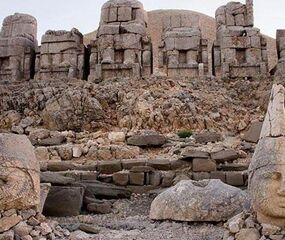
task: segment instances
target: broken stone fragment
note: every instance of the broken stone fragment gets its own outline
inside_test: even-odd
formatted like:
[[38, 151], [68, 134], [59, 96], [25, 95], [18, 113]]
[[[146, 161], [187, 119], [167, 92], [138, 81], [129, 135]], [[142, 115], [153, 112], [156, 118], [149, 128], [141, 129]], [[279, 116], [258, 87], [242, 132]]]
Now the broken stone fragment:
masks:
[[187, 221], [191, 222], [210, 221], [217, 222], [226, 220], [232, 217], [250, 207], [249, 199], [243, 191], [237, 188], [225, 184], [218, 180], [206, 180], [197, 182], [190, 180], [188, 181], [181, 181], [176, 185], [165, 191], [155, 198], [151, 205], [150, 214], [150, 218], [154, 220], [166, 220]]

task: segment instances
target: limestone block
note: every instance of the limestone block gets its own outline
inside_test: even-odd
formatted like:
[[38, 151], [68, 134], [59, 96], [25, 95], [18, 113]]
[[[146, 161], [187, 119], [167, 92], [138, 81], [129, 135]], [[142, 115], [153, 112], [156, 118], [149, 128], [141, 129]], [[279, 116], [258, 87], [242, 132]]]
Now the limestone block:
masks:
[[[37, 206], [40, 202], [40, 187], [39, 170], [40, 172], [39, 164], [34, 153], [33, 147], [27, 137], [23, 135], [0, 134], [0, 187], [1, 185], [0, 192], [1, 197], [0, 204], [0, 210], [18, 209], [20, 210]], [[15, 152], [15, 146], [17, 146], [17, 150]]]
[[193, 171], [196, 172], [209, 172], [216, 171], [217, 167], [216, 162], [213, 160], [209, 159], [205, 159], [201, 158], [202, 159], [196, 158], [194, 158], [193, 161]]
[[178, 50], [198, 50], [198, 48], [200, 45], [200, 41], [201, 41], [200, 37], [194, 36], [195, 37], [187, 38], [176, 38], [175, 41], [175, 49]]
[[122, 23], [121, 25], [121, 29], [122, 28], [124, 32], [137, 34], [144, 35], [146, 34], [146, 30], [145, 25], [140, 24], [136, 23], [125, 23], [127, 24]]
[[261, 40], [260, 36], [253, 36], [249, 39], [251, 39], [251, 47], [254, 48], [261, 48]]
[[119, 34], [119, 32], [120, 26], [118, 25], [112, 24], [114, 25], [107, 24], [109, 25], [103, 25], [99, 27], [98, 35], [100, 36], [103, 35], [112, 35]]
[[238, 26], [245, 26], [246, 25], [245, 22], [244, 14], [239, 14], [235, 16], [235, 25]]
[[132, 8], [130, 7], [119, 7], [118, 10], [118, 21], [131, 21], [132, 19]]
[[117, 20], [118, 15], [118, 11], [117, 7], [112, 7], [110, 8], [109, 9], [109, 15], [108, 22], [116, 22]]
[[132, 34], [128, 33], [130, 34], [125, 34], [115, 35], [114, 39], [115, 43], [115, 49], [141, 49], [141, 36], [137, 34]]
[[248, 48], [250, 49], [246, 49], [246, 62], [252, 65], [256, 64], [260, 62], [262, 58], [261, 53], [261, 49], [255, 48]]
[[233, 15], [227, 11], [226, 12], [226, 25], [229, 26], [235, 26], [235, 19]]
[[186, 55], [187, 59], [187, 64], [197, 64], [198, 62], [198, 52], [194, 50], [191, 50], [187, 51], [187, 57]]
[[136, 53], [135, 51], [131, 49], [128, 49], [124, 51], [124, 64], [132, 64], [136, 62]]
[[110, 64], [114, 63], [115, 56], [115, 52], [113, 48], [106, 48], [103, 52], [102, 56], [102, 60], [101, 63], [104, 64]]

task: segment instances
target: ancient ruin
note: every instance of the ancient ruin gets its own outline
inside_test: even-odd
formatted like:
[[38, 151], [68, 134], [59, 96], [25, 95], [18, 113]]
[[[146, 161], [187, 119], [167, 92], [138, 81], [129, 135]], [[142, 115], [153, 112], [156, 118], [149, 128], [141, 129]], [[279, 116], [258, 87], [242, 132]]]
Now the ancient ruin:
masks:
[[17, 13], [4, 19], [2, 27], [0, 34], [0, 81], [16, 81], [27, 80], [32, 79], [34, 75], [34, 71], [35, 53], [37, 45], [37, 22], [35, 18], [29, 15]]
[[142, 4], [136, 0], [126, 0], [124, 1], [110, 0], [103, 5], [101, 11], [101, 19], [99, 28], [97, 34], [97, 39], [93, 42], [91, 47], [90, 68], [90, 72], [89, 81], [100, 81], [115, 77], [134, 77], [149, 76], [152, 70], [151, 47], [151, 43], [149, 38], [146, 33], [147, 21], [147, 14], [144, 9]]
[[202, 39], [201, 31], [198, 27], [194, 27], [190, 21], [182, 15], [182, 16], [170, 18], [165, 20], [166, 24], [163, 27], [163, 32], [161, 45], [159, 51], [159, 63], [160, 71], [170, 77], [181, 76], [190, 76], [188, 77], [202, 76], [206, 75], [208, 70], [208, 39]]
[[231, 2], [217, 9], [216, 14], [217, 37], [213, 47], [214, 63], [214, 74], [226, 78], [249, 77], [267, 74], [268, 70], [267, 46], [266, 39], [260, 34], [260, 30], [254, 27], [253, 4], [253, 0], [247, 0], [245, 5], [238, 2]]
[[[157, 10], [146, 12], [142, 3], [136, 0], [109, 0], [103, 5], [98, 30], [94, 21], [94, 31], [84, 35], [74, 28], [69, 31], [61, 30], [49, 30], [42, 36], [41, 47], [36, 44], [36, 20], [29, 15], [17, 14], [5, 18], [0, 38], [0, 240], [86, 240], [95, 239], [150, 240], [178, 239], [193, 240], [285, 240], [285, 189], [284, 185], [285, 161], [285, 90], [284, 86], [285, 60], [285, 30], [277, 30], [277, 40], [261, 34], [260, 30], [254, 27], [253, 14], [253, 0], [248, 0], [243, 3], [231, 2], [217, 10], [215, 18], [189, 10]], [[98, 14], [98, 3], [94, 1], [86, 7], [79, 3], [79, 13], [90, 10], [92, 15]], [[46, 7], [53, 10], [55, 6], [47, 2]], [[69, 5], [65, 4], [63, 13], [70, 10]]]
[[254, 154], [249, 170], [249, 189], [251, 193], [254, 208], [257, 212], [257, 218], [260, 223], [274, 224], [281, 227], [285, 227], [285, 213], [283, 204], [285, 197], [284, 177], [285, 175], [285, 162], [284, 158], [285, 146], [285, 112], [284, 108], [285, 100], [285, 88], [281, 85], [273, 85], [267, 112], [263, 125], [260, 139]]
[[83, 36], [77, 29], [73, 29], [70, 31], [47, 31], [43, 37], [42, 37], [40, 50], [37, 56], [35, 65], [36, 77], [38, 79], [65, 78], [72, 78], [83, 79], [85, 75], [84, 74], [84, 60], [85, 48], [83, 44]]

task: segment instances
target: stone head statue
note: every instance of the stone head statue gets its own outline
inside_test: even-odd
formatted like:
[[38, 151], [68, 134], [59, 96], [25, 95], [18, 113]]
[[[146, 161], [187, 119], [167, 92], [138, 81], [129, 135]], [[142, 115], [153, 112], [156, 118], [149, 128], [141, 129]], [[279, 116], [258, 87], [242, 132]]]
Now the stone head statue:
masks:
[[249, 190], [252, 198], [252, 202], [254, 209], [257, 213], [258, 221], [261, 223], [268, 223], [283, 227], [285, 227], [285, 111], [284, 107], [285, 91], [284, 87], [281, 85], [273, 85], [267, 112], [263, 125], [259, 142], [256, 148], [249, 170]]
[[10, 134], [0, 134], [0, 210], [18, 209], [19, 210], [35, 207], [39, 204], [40, 192], [39, 167], [39, 163], [36, 158], [34, 152], [33, 147], [27, 137], [25, 136]]

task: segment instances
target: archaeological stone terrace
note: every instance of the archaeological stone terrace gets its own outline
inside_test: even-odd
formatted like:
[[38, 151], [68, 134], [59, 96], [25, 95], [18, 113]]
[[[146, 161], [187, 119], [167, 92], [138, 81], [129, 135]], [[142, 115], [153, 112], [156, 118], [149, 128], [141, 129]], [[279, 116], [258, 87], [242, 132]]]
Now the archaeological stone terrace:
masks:
[[26, 14], [17, 13], [4, 19], [0, 35], [0, 240], [108, 240], [112, 239], [133, 240], [285, 240], [285, 77], [285, 29], [276, 30], [276, 39], [265, 36], [254, 25], [253, 1], [231, 2], [217, 9], [215, 18], [187, 10], [158, 10], [147, 12], [139, 0], [109, 0], [102, 6], [99, 26], [94, 32], [84, 35], [76, 28], [64, 30], [47, 30], [37, 43], [37, 22], [35, 18]]
[[[8, 17], [4, 20], [0, 37], [1, 48], [0, 55], [0, 81], [18, 81], [31, 79], [66, 78], [74, 78], [88, 80], [92, 82], [99, 82], [116, 77], [132, 77], [137, 78], [149, 76], [153, 73], [170, 77], [181, 76], [194, 77], [215, 76], [232, 79], [240, 77], [249, 78], [256, 76], [266, 76], [269, 74], [267, 40], [254, 25], [253, 0], [247, 0], [245, 4], [232, 1], [216, 10], [216, 39], [213, 43], [210, 39], [203, 38], [198, 21], [194, 21], [183, 14], [165, 18], [161, 27], [160, 43], [157, 49], [153, 49], [152, 40], [148, 31], [148, 14], [141, 3], [136, 0], [109, 0], [102, 6], [100, 24], [95, 38], [87, 45], [83, 45], [83, 36], [77, 29], [54, 31], [48, 30], [42, 38], [41, 46], [37, 45], [36, 37], [37, 25], [36, 21], [33, 17], [23, 14], [17, 14]], [[283, 71], [284, 53], [284, 30], [277, 30], [277, 46], [279, 62], [277, 67], [271, 73]], [[158, 69], [153, 70], [154, 62], [153, 53], [158, 51]]]

